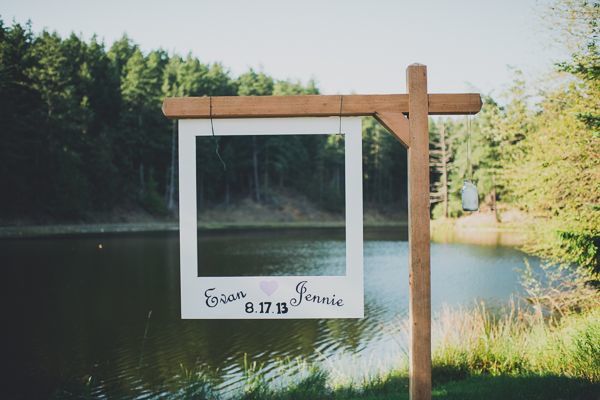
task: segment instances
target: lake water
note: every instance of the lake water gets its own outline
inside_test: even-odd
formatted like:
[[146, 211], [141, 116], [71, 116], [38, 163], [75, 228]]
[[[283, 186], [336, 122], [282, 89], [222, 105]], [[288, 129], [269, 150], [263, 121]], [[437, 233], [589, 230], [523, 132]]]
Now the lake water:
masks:
[[[179, 290], [179, 240], [176, 234], [155, 234], [15, 240], [0, 240], [0, 264], [3, 275], [4, 393], [11, 398], [44, 398], [59, 392], [61, 396], [89, 391], [93, 397], [151, 397], [176, 390], [188, 374], [200, 373], [226, 396], [239, 390], [243, 382], [244, 363], [257, 362], [269, 376], [280, 375], [282, 360], [299, 357], [340, 373], [367, 374], [399, 364], [406, 351], [406, 334], [401, 328], [408, 306], [408, 245], [405, 231], [398, 229], [366, 229], [364, 246], [365, 292], [365, 318], [360, 320], [242, 320], [181, 320]], [[344, 273], [344, 231], [332, 229], [263, 230], [255, 230], [203, 233], [199, 234], [200, 275], [274, 275], [311, 274], [334, 275]], [[514, 248], [497, 245], [474, 245], [455, 243], [432, 243], [432, 306], [434, 314], [444, 306], [471, 306], [478, 299], [494, 302], [504, 302], [519, 292], [518, 273], [525, 255]], [[293, 374], [296, 363], [288, 363], [286, 369]]]

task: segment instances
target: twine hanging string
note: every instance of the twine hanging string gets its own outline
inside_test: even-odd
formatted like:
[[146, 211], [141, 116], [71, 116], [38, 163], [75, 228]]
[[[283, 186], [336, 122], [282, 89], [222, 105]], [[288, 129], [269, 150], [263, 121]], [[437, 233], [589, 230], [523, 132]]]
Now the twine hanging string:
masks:
[[470, 144], [471, 138], [471, 122], [470, 117], [471, 116], [467, 115], [467, 174], [468, 180], [472, 182], [473, 178], [473, 173], [472, 169]]
[[339, 134], [342, 134], [342, 117], [343, 99], [343, 95], [341, 95], [340, 98], [339, 119]]
[[219, 152], [219, 145], [218, 141], [215, 136], [212, 111], [212, 96], [209, 96], [209, 106], [210, 120], [212, 136], [215, 146], [215, 152], [221, 163], [222, 163], [224, 171], [226, 171], [226, 165]]

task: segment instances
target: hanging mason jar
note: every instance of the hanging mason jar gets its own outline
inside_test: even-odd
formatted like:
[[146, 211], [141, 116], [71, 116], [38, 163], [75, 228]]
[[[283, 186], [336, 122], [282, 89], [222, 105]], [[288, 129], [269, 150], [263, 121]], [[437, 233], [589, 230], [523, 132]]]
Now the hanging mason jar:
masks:
[[477, 188], [471, 181], [465, 180], [461, 190], [462, 203], [462, 207], [463, 211], [477, 211], [479, 202], [478, 199], [478, 193]]

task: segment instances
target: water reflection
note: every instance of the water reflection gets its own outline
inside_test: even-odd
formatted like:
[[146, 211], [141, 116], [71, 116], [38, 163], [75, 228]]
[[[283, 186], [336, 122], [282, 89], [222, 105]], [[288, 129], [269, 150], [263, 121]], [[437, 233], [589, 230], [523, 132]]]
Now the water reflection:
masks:
[[[365, 237], [365, 320], [181, 320], [179, 298], [179, 251], [178, 236], [170, 234], [0, 241], [0, 261], [4, 274], [5, 335], [8, 350], [7, 397], [25, 398], [46, 397], [58, 389], [78, 391], [91, 380], [96, 396], [137, 397], [176, 388], [175, 378], [184, 369], [201, 371], [225, 392], [235, 390], [242, 378], [244, 355], [269, 369], [275, 368], [277, 359], [301, 357], [326, 363], [340, 359], [343, 365], [371, 369], [383, 367], [398, 360], [407, 341], [398, 323], [406, 314], [408, 303], [408, 248], [404, 230], [366, 230]], [[293, 231], [223, 232], [209, 237], [200, 235], [199, 252], [212, 259], [212, 267], [206, 267], [206, 274], [222, 274], [223, 267], [232, 274], [342, 274], [344, 268], [343, 231], [297, 230]], [[470, 304], [477, 298], [505, 300], [517, 290], [518, 274], [514, 269], [522, 264], [523, 254], [507, 247], [433, 243], [432, 248], [432, 306], [435, 311], [445, 304]], [[240, 266], [237, 260], [253, 260]]]

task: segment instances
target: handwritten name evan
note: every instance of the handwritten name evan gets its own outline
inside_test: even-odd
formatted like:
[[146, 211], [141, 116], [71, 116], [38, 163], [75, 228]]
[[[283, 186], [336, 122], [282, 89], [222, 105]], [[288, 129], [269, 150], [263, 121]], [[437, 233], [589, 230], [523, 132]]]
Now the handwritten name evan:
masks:
[[217, 288], [209, 288], [204, 292], [206, 305], [211, 308], [213, 308], [220, 304], [225, 304], [239, 300], [240, 300], [246, 297], [246, 293], [242, 291], [239, 291], [235, 293], [227, 294], [222, 293], [218, 294], [213, 293]]

